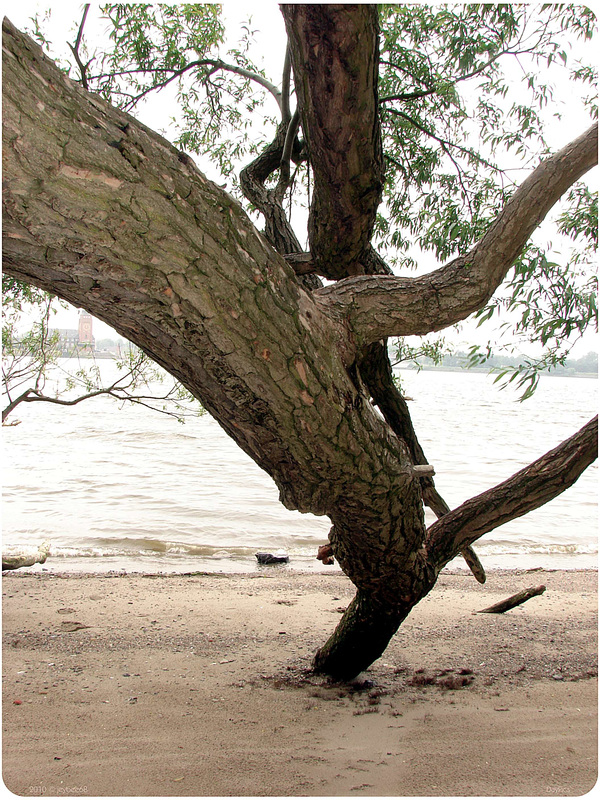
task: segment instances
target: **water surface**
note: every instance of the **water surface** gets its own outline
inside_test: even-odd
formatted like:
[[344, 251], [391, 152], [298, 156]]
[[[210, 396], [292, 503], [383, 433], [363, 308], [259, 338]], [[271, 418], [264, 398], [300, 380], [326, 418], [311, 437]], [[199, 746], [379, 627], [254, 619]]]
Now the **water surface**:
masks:
[[[39, 403], [19, 408], [14, 414], [22, 424], [4, 429], [3, 545], [37, 544], [46, 538], [52, 542], [51, 556], [43, 568], [52, 571], [125, 569], [131, 571], [250, 571], [270, 569], [256, 565], [255, 551], [284, 551], [290, 555], [289, 569], [326, 569], [315, 558], [317, 547], [326, 541], [330, 520], [288, 511], [279, 503], [277, 489], [269, 477], [246, 456], [208, 415], [181, 423], [143, 408], [120, 407], [113, 401], [101, 398], [68, 409]], [[436, 469], [436, 487], [452, 508], [503, 480], [574, 433], [597, 412], [597, 384], [596, 380], [544, 377], [534, 398], [522, 404], [515, 401], [515, 395], [499, 391], [486, 374], [462, 372], [401, 372], [417, 434], [427, 456]], [[549, 504], [486, 535], [476, 546], [485, 567], [589, 568], [597, 565], [597, 467], [594, 463], [573, 487]], [[435, 518], [427, 511], [428, 523]]]

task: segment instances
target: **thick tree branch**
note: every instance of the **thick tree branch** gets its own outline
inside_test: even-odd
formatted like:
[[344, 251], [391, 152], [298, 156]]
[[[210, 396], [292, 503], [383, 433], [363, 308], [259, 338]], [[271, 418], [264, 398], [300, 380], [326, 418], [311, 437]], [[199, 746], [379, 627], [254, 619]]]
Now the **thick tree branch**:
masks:
[[314, 175], [314, 190], [309, 220], [309, 242], [317, 273], [333, 279], [362, 273], [361, 262], [369, 246], [382, 189], [383, 165], [377, 103], [378, 35], [377, 7], [373, 5], [286, 5], [281, 6], [288, 33], [298, 105]]
[[[375, 249], [370, 245], [363, 256], [359, 269], [360, 272], [366, 275], [392, 275], [393, 271]], [[319, 274], [320, 263], [314, 259], [310, 253], [304, 252], [285, 254], [285, 259], [298, 275]]]
[[558, 152], [542, 162], [515, 192], [482, 239], [469, 253], [426, 275], [413, 279], [390, 276], [359, 276], [346, 279], [318, 291], [319, 297], [345, 320], [360, 343], [365, 344], [393, 335], [421, 335], [442, 329], [464, 319], [484, 305], [499, 286], [530, 236], [552, 207], [571, 186], [597, 163], [598, 124]]
[[545, 504], [574, 484], [586, 468], [598, 457], [598, 417], [596, 416], [577, 433], [499, 485], [471, 499], [442, 517], [427, 530], [426, 547], [430, 560], [437, 572], [466, 546], [471, 544], [486, 533]]
[[[321, 475], [306, 494], [308, 474], [291, 453], [290, 441], [277, 402], [270, 405], [265, 388], [277, 374], [280, 400], [295, 356], [307, 384], [288, 390], [315, 419], [310, 426], [316, 433], [319, 413], [309, 392], [320, 393], [311, 370], [300, 355], [311, 348], [291, 343], [290, 336], [311, 337], [322, 323], [327, 327], [318, 336], [330, 340], [329, 354], [340, 353], [329, 337], [335, 327], [300, 288], [280, 256], [261, 237], [232, 197], [205, 178], [188, 158], [160, 136], [72, 82], [43, 55], [39, 47], [4, 20], [3, 147], [3, 265], [5, 272], [53, 293], [103, 319], [181, 381], [222, 424], [238, 444], [274, 477], [291, 505], [313, 504], [308, 497], [325, 489]], [[307, 457], [306, 431], [299, 431]], [[305, 310], [311, 317], [307, 328], [303, 323]], [[294, 313], [299, 325], [289, 325]]]

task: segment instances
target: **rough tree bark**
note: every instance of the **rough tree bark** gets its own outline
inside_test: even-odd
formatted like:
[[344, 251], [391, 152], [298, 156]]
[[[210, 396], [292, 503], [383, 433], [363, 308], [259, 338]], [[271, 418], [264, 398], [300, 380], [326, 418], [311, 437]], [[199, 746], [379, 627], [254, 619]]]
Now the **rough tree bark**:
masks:
[[[236, 201], [202, 175], [187, 156], [132, 118], [67, 79], [26, 36], [4, 22], [4, 268], [7, 273], [52, 292], [104, 320], [154, 358], [188, 388], [246, 453], [274, 479], [286, 507], [331, 517], [330, 542], [337, 561], [358, 589], [337, 630], [316, 656], [315, 667], [337, 678], [351, 678], [377, 658], [412, 607], [431, 589], [442, 566], [488, 530], [550, 500], [574, 480], [596, 455], [596, 442], [592, 425], [493, 491], [450, 513], [439, 497], [440, 520], [425, 530], [422, 492], [437, 501], [414, 466], [424, 460], [410, 424], [379, 396], [380, 414], [371, 402], [389, 370], [383, 363], [375, 373], [367, 369], [368, 351], [387, 335], [431, 331], [469, 315], [499, 285], [528, 234], [561, 191], [593, 164], [593, 132], [541, 164], [473, 252], [424, 278], [401, 280], [390, 275], [369, 243], [381, 180], [376, 106], [376, 10], [370, 6], [284, 6], [308, 155], [320, 187], [316, 207], [321, 220], [312, 219], [310, 261], [315, 272], [342, 279], [330, 287], [311, 288], [282, 257], [295, 251], [298, 243], [286, 236], [270, 242], [257, 231]], [[319, 160], [330, 139], [320, 140], [316, 127], [331, 134], [335, 158]], [[335, 86], [319, 83], [325, 67], [335, 72]], [[317, 12], [328, 42], [318, 47]], [[301, 58], [307, 59], [306, 82], [302, 82]]]
[[373, 6], [289, 5], [281, 5], [286, 26], [300, 114], [314, 173], [314, 189], [308, 228], [310, 249], [318, 273], [334, 279], [365, 272], [363, 262], [367, 256], [383, 183], [383, 164], [377, 98], [378, 56], [378, 29], [377, 14]]

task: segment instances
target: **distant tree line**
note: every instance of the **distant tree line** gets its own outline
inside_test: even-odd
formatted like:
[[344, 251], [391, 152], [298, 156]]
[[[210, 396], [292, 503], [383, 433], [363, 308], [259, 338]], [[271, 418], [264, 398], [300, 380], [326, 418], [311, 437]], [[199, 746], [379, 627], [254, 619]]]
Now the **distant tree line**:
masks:
[[119, 347], [122, 349], [130, 349], [136, 347], [126, 339], [122, 337], [115, 338], [108, 338], [98, 339], [96, 342], [96, 346], [97, 350], [107, 350], [113, 348]]
[[[485, 359], [485, 363], [473, 365], [470, 353], [461, 350], [451, 353], [445, 353], [438, 358], [432, 358], [428, 356], [420, 356], [405, 366], [412, 368], [463, 369], [467, 368], [479, 371], [486, 371], [516, 367], [523, 361], [523, 355], [512, 356], [505, 354], [491, 355]], [[580, 374], [598, 375], [598, 353], [590, 351], [585, 355], [577, 359], [569, 358], [562, 364], [553, 365], [548, 374], [562, 375], [566, 376]]]

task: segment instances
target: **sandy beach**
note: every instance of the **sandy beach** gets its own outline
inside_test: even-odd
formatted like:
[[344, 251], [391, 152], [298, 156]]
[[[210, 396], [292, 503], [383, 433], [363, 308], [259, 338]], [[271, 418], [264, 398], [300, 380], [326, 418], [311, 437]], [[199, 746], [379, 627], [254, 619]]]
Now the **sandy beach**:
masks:
[[[590, 792], [597, 778], [597, 571], [491, 572], [484, 587], [467, 574], [446, 574], [406, 621], [381, 659], [351, 685], [332, 685], [308, 672], [312, 653], [325, 641], [354, 592], [349, 580], [339, 575], [290, 573], [276, 567], [255, 575], [63, 575], [21, 571], [3, 574], [3, 776], [6, 787], [16, 795], [73, 796], [566, 796]], [[545, 584], [547, 592], [502, 615], [473, 614], [523, 588]]]

